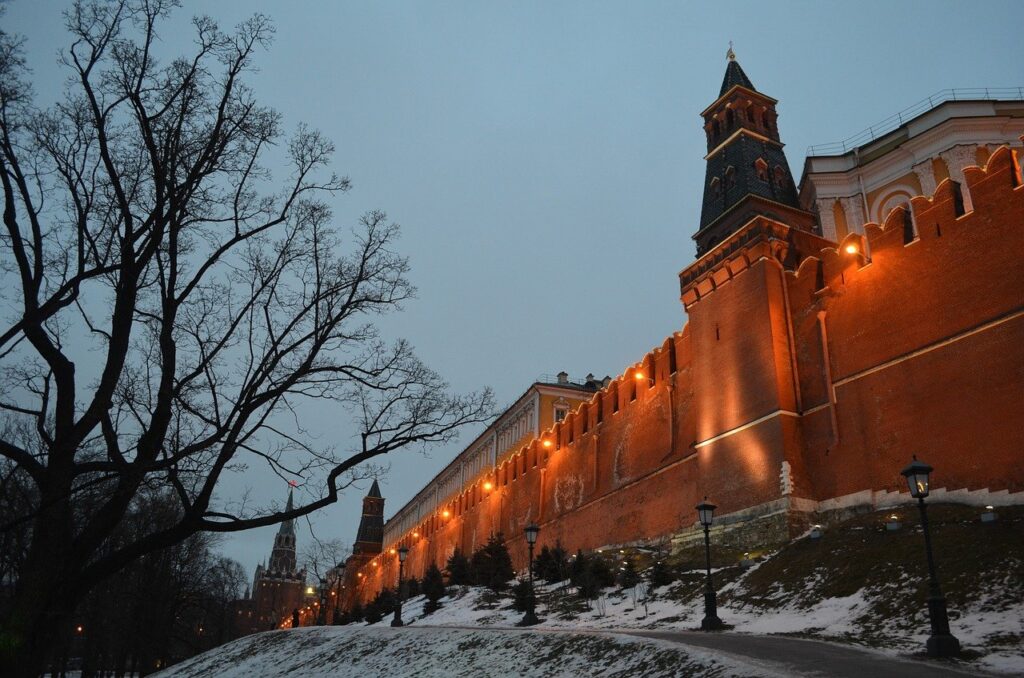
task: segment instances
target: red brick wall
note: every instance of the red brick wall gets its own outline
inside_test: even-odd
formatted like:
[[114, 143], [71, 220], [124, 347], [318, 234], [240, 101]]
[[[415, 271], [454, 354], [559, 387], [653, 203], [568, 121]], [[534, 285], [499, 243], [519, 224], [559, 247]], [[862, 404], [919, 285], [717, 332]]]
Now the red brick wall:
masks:
[[1024, 487], [1024, 331], [1024, 265], [1024, 190], [1010, 152], [994, 153], [987, 172], [968, 169], [966, 175], [975, 211], [956, 217], [952, 182], [941, 183], [934, 197], [913, 199], [917, 238], [905, 246], [901, 211], [893, 214], [885, 229], [870, 226], [871, 263], [863, 267], [833, 251], [822, 256], [827, 290], [815, 292], [813, 261], [804, 261], [797, 275], [790, 275], [805, 408], [827, 401], [817, 315], [824, 311], [836, 397], [838, 440], [832, 436], [827, 410], [804, 418], [806, 480], [818, 500], [868, 489], [903, 489], [897, 472], [915, 454], [934, 466], [937, 487], [1021, 491]]
[[[867, 490], [902, 490], [899, 471], [915, 453], [935, 467], [935, 487], [1024, 491], [1024, 268], [1024, 191], [1013, 155], [1006, 149], [994, 153], [987, 169], [965, 172], [975, 211], [956, 216], [953, 184], [944, 181], [932, 199], [915, 198], [913, 206], [918, 237], [905, 245], [902, 211], [895, 211], [884, 228], [869, 225], [867, 243], [852, 235], [838, 249], [818, 249], [823, 241], [806, 235], [762, 240], [709, 265], [706, 257], [689, 269], [708, 270], [686, 302], [690, 322], [546, 435], [550, 449], [535, 441], [495, 476], [495, 489], [447, 519], [436, 516], [402, 541], [412, 548], [405, 572], [420, 577], [432, 561], [442, 567], [456, 546], [469, 553], [493, 532], [505, 532], [517, 567], [526, 566], [522, 527], [534, 520], [542, 526], [540, 545], [558, 540], [572, 551], [659, 537], [693, 526], [695, 504], [706, 494], [726, 514], [783, 498], [782, 462], [789, 462], [793, 496], [821, 500]], [[363, 598], [397, 580], [397, 560], [387, 546], [383, 554], [364, 568]], [[870, 247], [870, 261], [843, 251], [848, 243]], [[824, 318], [829, 360], [823, 350], [820, 317]], [[830, 408], [829, 376], [836, 395]]]

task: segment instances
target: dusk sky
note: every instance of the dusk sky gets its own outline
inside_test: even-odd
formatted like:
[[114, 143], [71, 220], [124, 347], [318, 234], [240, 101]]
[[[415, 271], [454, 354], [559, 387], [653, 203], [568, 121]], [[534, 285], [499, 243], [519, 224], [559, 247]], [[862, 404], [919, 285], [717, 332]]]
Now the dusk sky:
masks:
[[[694, 259], [706, 149], [699, 113], [718, 96], [730, 42], [756, 88], [779, 101], [779, 126], [794, 176], [799, 177], [808, 145], [843, 140], [945, 88], [1024, 87], [1024, 2], [693, 3], [673, 2], [272, 2], [268, 0], [186, 1], [162, 31], [167, 55], [191, 50], [190, 16], [209, 13], [226, 28], [259, 11], [276, 21], [276, 37], [248, 79], [261, 102], [278, 108], [289, 130], [302, 121], [325, 132], [337, 145], [335, 170], [352, 178], [354, 189], [335, 203], [337, 223], [348, 226], [367, 210], [382, 209], [404, 228], [400, 249], [410, 257], [418, 298], [380, 324], [387, 336], [409, 338], [421, 358], [461, 392], [491, 385], [501, 406], [509, 404], [542, 374], [616, 376], [685, 324], [676, 274]], [[56, 64], [57, 51], [68, 43], [60, 14], [68, 2], [14, 0], [2, 19], [9, 31], [25, 35], [39, 103], [54, 101], [67, 74]], [[447, 447], [391, 455], [389, 473], [380, 479], [389, 517], [476, 435], [478, 428]], [[319, 538], [353, 541], [365, 486], [310, 518]], [[265, 469], [253, 466], [223, 491], [226, 498], [248, 489], [262, 504], [284, 500], [288, 487]], [[358, 441], [342, 414], [325, 407], [305, 413], [311, 434], [355, 451]], [[274, 527], [231, 535], [223, 550], [251, 570], [269, 554]], [[309, 539], [308, 523], [298, 529], [299, 550]]]

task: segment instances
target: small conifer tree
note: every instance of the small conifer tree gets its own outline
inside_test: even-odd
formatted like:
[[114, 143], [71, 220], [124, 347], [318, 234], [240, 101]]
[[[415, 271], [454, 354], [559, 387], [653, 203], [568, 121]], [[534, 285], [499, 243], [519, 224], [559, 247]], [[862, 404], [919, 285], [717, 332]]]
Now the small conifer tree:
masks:
[[570, 582], [575, 586], [580, 587], [580, 580], [584, 575], [588, 566], [588, 556], [582, 550], [578, 550], [572, 561], [570, 568]]
[[381, 621], [383, 615], [380, 610], [375, 599], [375, 600], [368, 603], [365, 607], [363, 617], [367, 624], [375, 624]]
[[405, 594], [406, 598], [413, 598], [420, 595], [422, 593], [420, 580], [415, 577], [411, 577], [405, 581]]
[[347, 617], [347, 621], [344, 623], [351, 623], [363, 621], [365, 616], [365, 612], [363, 606], [357, 601], [350, 610], [346, 613]]
[[487, 543], [473, 553], [471, 564], [474, 583], [488, 587], [495, 591], [500, 591], [506, 588], [508, 581], [516, 576], [502, 533], [490, 536]]
[[603, 588], [614, 585], [615, 577], [608, 564], [603, 558], [595, 554], [585, 554], [580, 550], [573, 561], [570, 570], [570, 581], [577, 588], [579, 595], [585, 599], [590, 600], [597, 598]]
[[512, 590], [513, 598], [513, 609], [520, 612], [525, 612], [530, 609], [531, 601], [535, 604], [535, 595], [533, 589], [527, 579], [520, 579], [514, 586]]
[[648, 572], [648, 576], [649, 586], [652, 591], [658, 587], [662, 586], [666, 586], [674, 581], [674, 577], [672, 571], [664, 560], [659, 559], [654, 562]]
[[614, 573], [606, 560], [599, 555], [591, 557], [590, 569], [596, 583], [599, 588], [604, 588], [612, 586], [616, 583], [616, 578]]
[[547, 571], [551, 557], [551, 549], [546, 545], [544, 545], [534, 559], [533, 564], [533, 575], [538, 578], [545, 578], [542, 573]]
[[421, 586], [423, 593], [426, 597], [427, 601], [424, 607], [424, 613], [429, 614], [437, 610], [440, 606], [439, 600], [445, 595], [445, 587], [442, 573], [435, 563], [432, 563], [425, 573]]
[[396, 597], [394, 592], [389, 588], [383, 588], [375, 597], [374, 602], [381, 615], [385, 616], [393, 613], [396, 603]]
[[641, 579], [640, 575], [637, 571], [631, 558], [627, 558], [618, 574], [618, 583], [621, 589], [632, 589], [640, 583]]
[[534, 560], [534, 575], [551, 583], [565, 580], [569, 574], [569, 566], [567, 554], [559, 541], [555, 546], [549, 548], [546, 544], [542, 549], [540, 555]]
[[448, 576], [448, 584], [455, 586], [467, 586], [473, 583], [472, 578], [471, 567], [469, 559], [460, 549], [456, 548], [446, 564], [446, 569]]

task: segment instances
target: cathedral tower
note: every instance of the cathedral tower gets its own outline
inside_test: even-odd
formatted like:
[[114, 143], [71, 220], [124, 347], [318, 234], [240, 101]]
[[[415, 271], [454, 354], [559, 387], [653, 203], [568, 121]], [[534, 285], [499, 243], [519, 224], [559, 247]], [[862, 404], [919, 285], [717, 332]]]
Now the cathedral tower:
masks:
[[[293, 519], [288, 519], [281, 524], [275, 538], [269, 568], [270, 572], [287, 573], [294, 573], [296, 569], [296, 544]], [[285, 511], [293, 511], [293, 499], [292, 492], [290, 489]]]
[[[281, 523], [275, 536], [269, 564], [257, 566], [252, 587], [251, 615], [247, 617], [248, 628], [244, 629], [242, 633], [250, 633], [274, 628], [294, 610], [304, 605], [306, 584], [306, 569], [298, 569], [296, 554], [296, 538], [294, 520], [289, 519]], [[285, 511], [291, 511], [294, 506], [292, 492], [290, 489]]]
[[363, 510], [353, 550], [354, 555], [373, 555], [381, 552], [383, 541], [383, 528], [384, 524], [383, 515], [384, 503], [377, 480], [375, 478], [368, 494], [363, 500]]
[[754, 216], [763, 215], [809, 231], [815, 229], [813, 216], [800, 208], [795, 184], [784, 153], [777, 126], [776, 100], [757, 91], [739, 64], [731, 48], [727, 53], [728, 63], [718, 99], [702, 113], [707, 140], [706, 173], [700, 228], [695, 236], [698, 257], [706, 253]]

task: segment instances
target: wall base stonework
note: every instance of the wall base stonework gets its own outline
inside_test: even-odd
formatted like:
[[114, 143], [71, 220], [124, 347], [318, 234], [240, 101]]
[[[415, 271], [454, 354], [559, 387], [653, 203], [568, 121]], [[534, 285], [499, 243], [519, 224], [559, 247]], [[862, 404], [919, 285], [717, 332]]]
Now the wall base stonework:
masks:
[[[814, 509], [816, 502], [799, 498], [786, 498], [716, 517], [709, 533], [714, 547], [731, 551], [744, 552], [760, 551], [781, 545], [802, 534], [815, 522]], [[703, 528], [696, 524], [690, 529], [673, 535], [670, 540], [673, 554], [689, 550], [703, 543]]]
[[[882, 510], [917, 506], [917, 501], [907, 492], [898, 492], [865, 490], [840, 497], [817, 502], [802, 498], [785, 498], [750, 508], [715, 517], [710, 533], [713, 548], [737, 552], [761, 551], [779, 546], [807, 532], [812, 525], [832, 525], [843, 522], [854, 516]], [[935, 488], [930, 492], [927, 502], [934, 503], [956, 504], [982, 508], [988, 506], [996, 507], [1024, 505], [1024, 492], [1011, 493], [1005, 490], [1000, 491]], [[688, 551], [703, 544], [703, 529], [696, 524], [691, 528], [672, 535], [669, 539], [673, 555]], [[620, 548], [634, 544], [610, 545], [604, 548]]]

